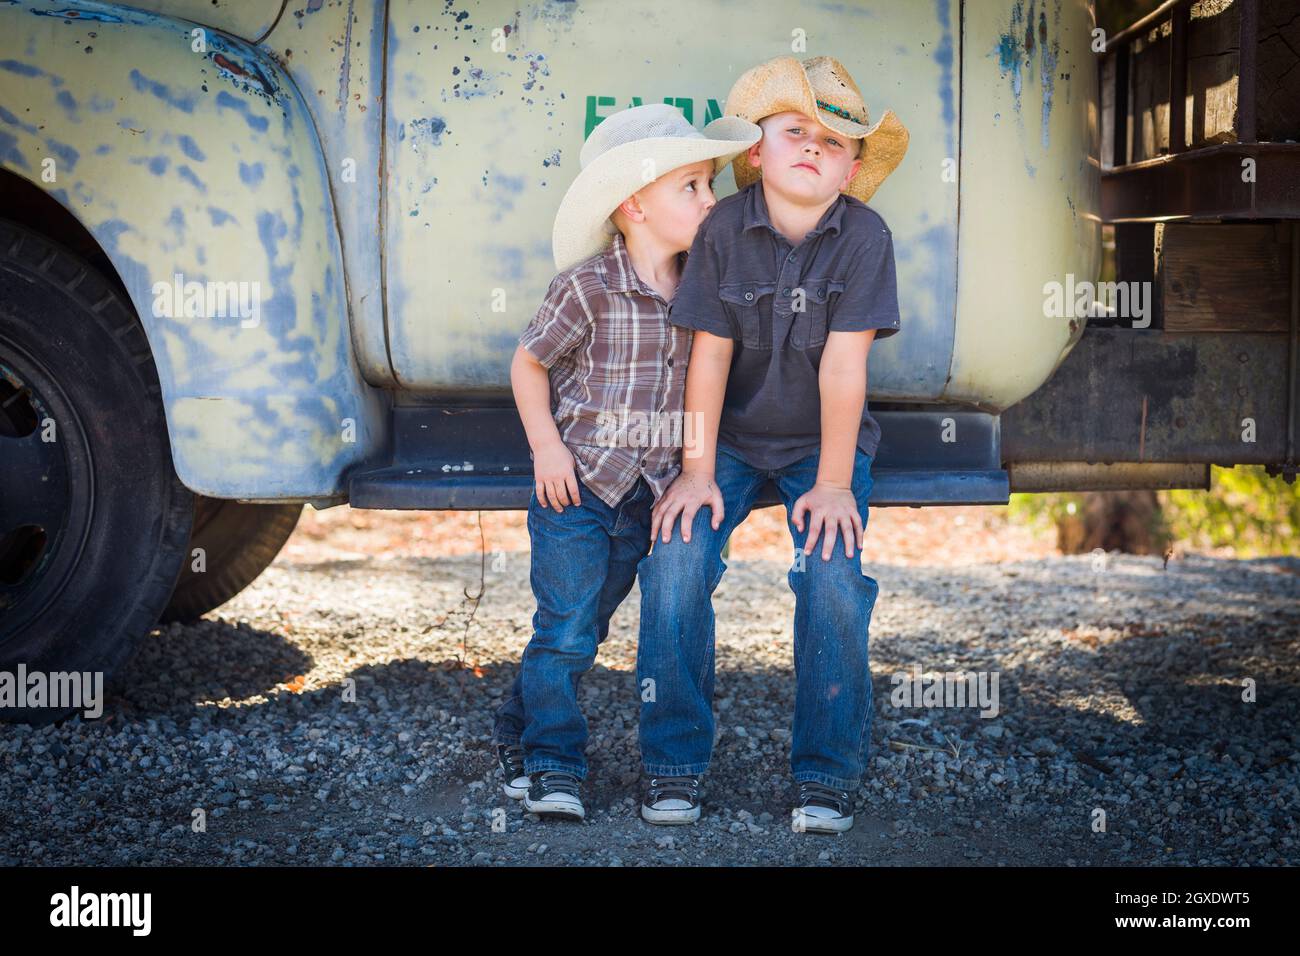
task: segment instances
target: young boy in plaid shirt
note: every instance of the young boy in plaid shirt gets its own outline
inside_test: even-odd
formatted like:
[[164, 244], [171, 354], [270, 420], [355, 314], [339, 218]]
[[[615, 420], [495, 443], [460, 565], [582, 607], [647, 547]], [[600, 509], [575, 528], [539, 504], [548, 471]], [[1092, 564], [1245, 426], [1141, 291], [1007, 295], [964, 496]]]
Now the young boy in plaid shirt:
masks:
[[586, 775], [587, 726], [577, 703], [578, 684], [608, 632], [609, 618], [628, 594], [650, 542], [650, 508], [680, 471], [680, 428], [671, 428], [665, 442], [663, 422], [679, 421], [692, 333], [668, 323], [668, 310], [697, 229], [715, 203], [710, 184], [719, 170], [759, 138], [758, 127], [734, 117], [719, 119], [697, 132], [673, 105], [646, 105], [606, 117], [587, 140], [580, 157], [582, 170], [564, 197], [554, 226], [553, 249], [558, 270], [540, 309], [523, 334], [510, 369], [514, 396], [532, 451], [535, 485], [528, 512], [532, 587], [538, 606], [515, 685], [497, 715], [494, 733], [508, 796], [522, 799], [528, 812], [584, 818], [579, 786]]

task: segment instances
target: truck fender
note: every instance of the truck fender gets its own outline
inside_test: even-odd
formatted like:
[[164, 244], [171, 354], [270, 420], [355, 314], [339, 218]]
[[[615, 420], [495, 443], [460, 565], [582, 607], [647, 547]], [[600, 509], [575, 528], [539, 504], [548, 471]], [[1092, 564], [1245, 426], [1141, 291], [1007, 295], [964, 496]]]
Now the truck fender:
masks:
[[175, 468], [181, 481], [195, 492], [218, 498], [338, 499], [346, 491], [345, 473], [385, 443], [386, 398], [361, 378], [349, 332], [345, 276], [330, 184], [314, 124], [302, 97], [280, 64], [264, 51], [214, 29], [123, 6], [36, 1], [0, 3], [0, 166], [32, 182], [69, 210], [94, 237], [119, 274], [147, 334], [158, 370]]

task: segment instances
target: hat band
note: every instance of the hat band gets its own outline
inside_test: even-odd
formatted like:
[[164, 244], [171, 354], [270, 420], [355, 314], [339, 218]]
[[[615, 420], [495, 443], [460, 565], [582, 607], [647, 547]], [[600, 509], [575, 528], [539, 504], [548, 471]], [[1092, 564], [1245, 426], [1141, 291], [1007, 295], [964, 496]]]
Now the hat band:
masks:
[[835, 114], [861, 125], [865, 125], [864, 121], [859, 119], [846, 109], [818, 99], [815, 101], [818, 107], [827, 111]]

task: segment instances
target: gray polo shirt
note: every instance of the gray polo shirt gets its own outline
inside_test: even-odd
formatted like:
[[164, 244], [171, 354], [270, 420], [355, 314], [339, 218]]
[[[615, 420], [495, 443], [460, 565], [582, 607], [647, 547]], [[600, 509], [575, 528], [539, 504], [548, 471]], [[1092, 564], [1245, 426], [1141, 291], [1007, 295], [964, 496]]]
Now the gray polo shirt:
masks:
[[[820, 400], [818, 369], [828, 332], [877, 329], [877, 342], [900, 330], [892, 236], [882, 217], [858, 199], [842, 194], [796, 248], [771, 225], [760, 180], [717, 203], [697, 233], [670, 309], [669, 322], [736, 340], [719, 427], [718, 442], [756, 468], [774, 471], [820, 450]], [[874, 458], [880, 439], [880, 427], [864, 405], [857, 446]]]

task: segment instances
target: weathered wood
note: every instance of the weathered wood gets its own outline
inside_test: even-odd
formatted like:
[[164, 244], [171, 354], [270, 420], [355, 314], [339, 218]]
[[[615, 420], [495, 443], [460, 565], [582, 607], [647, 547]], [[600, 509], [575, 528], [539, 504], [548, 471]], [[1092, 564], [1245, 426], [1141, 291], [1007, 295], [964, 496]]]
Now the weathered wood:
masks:
[[[1128, 78], [1128, 49], [1122, 49], [1114, 55], [1103, 58], [1100, 70], [1100, 89], [1101, 123], [1099, 144], [1102, 167], [1105, 171], [1128, 162], [1128, 116], [1124, 110], [1127, 104]], [[1121, 114], [1116, 116], [1117, 88], [1124, 91], [1119, 100]]]
[[1131, 162], [1137, 162], [1157, 156], [1167, 151], [1169, 131], [1169, 86], [1171, 41], [1171, 25], [1167, 21], [1151, 31], [1145, 39], [1134, 40], [1130, 66], [1131, 98], [1130, 110], [1131, 120]]
[[[1230, 0], [1203, 0], [1192, 5], [1187, 34], [1188, 73], [1182, 107], [1189, 148], [1240, 141], [1239, 91], [1238, 72], [1240, 63], [1241, 3]], [[1256, 139], [1267, 143], [1300, 139], [1300, 13], [1295, 0], [1258, 0], [1258, 49], [1256, 65]], [[1168, 21], [1132, 41], [1130, 72], [1132, 91], [1130, 129], [1132, 163], [1167, 153], [1170, 145], [1170, 72], [1172, 28]]]
[[1291, 235], [1287, 225], [1165, 223], [1158, 267], [1164, 330], [1183, 332], [1287, 332], [1289, 319]]

